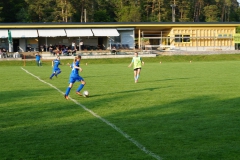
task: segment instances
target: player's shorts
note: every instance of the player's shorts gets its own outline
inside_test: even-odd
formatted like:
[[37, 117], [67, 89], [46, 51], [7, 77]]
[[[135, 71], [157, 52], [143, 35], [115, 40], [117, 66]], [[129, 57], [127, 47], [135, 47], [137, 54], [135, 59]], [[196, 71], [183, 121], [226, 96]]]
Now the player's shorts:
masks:
[[61, 70], [59, 69], [61, 68], [53, 68], [53, 72], [55, 73]]
[[84, 81], [84, 80], [81, 76], [77, 75], [78, 76], [71, 76], [69, 80], [69, 83], [75, 83], [75, 81]]
[[135, 71], [139, 70], [137, 69], [141, 70], [141, 68], [134, 68], [134, 72]]

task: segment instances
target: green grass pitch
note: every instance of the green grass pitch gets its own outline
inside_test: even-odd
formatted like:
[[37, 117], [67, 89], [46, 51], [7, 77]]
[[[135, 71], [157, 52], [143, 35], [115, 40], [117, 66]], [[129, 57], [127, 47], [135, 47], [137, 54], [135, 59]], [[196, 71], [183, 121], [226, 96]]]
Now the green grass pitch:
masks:
[[[5, 62], [9, 65], [0, 65], [0, 160], [55, 160], [152, 160], [156, 159], [171, 160], [240, 160], [240, 62], [236, 60], [229, 60], [215, 59], [211, 61], [195, 59], [190, 63], [188, 57], [186, 60], [169, 58], [169, 62], [158, 59], [142, 58], [145, 62], [140, 76], [139, 83], [135, 84], [133, 77], [133, 69], [127, 67], [132, 59], [112, 60], [83, 60], [81, 67], [83, 68], [82, 76], [86, 80], [86, 85], [82, 91], [87, 90], [90, 94], [89, 98], [80, 97], [74, 93], [80, 83], [75, 83], [70, 93], [70, 97], [75, 101], [65, 100], [63, 95], [68, 85], [69, 76], [71, 69], [66, 65], [60, 65], [62, 72], [57, 78], [49, 79], [52, 70], [50, 62], [44, 62], [42, 67], [36, 67], [32, 61], [23, 66], [19, 62]], [[25, 72], [24, 69], [38, 77], [37, 78]], [[94, 116], [93, 113], [100, 117]], [[21, 65], [13, 65], [17, 63]]]

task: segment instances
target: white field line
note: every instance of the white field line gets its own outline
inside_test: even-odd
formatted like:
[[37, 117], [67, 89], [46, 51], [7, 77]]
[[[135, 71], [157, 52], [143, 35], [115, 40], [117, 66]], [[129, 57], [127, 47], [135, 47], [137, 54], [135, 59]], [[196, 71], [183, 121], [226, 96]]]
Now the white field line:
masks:
[[[95, 117], [106, 123], [106, 124], [110, 126], [125, 137], [127, 139], [134, 144], [141, 150], [145, 153], [153, 157], [158, 160], [161, 160], [161, 157], [159, 156], [147, 149], [141, 144], [132, 138], [127, 134], [124, 132], [119, 128], [118, 127], [107, 120], [101, 117], [95, 113], [91, 110], [86, 107], [78, 102], [74, 99], [70, 97], [69, 98], [69, 99], [79, 106], [82, 107], [82, 108], [90, 113]], [[25, 69], [21, 67], [22, 71], [23, 70], [27, 73], [36, 78], [40, 81], [46, 84], [55, 89], [60, 93], [64, 95], [65, 93], [58, 89], [58, 88], [47, 82], [46, 82], [38, 77], [31, 73]]]

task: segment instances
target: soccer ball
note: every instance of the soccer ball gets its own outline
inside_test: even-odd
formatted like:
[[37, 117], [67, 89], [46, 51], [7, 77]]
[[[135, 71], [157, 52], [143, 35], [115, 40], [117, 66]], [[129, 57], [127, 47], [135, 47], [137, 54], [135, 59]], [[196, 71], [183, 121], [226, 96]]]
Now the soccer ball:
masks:
[[88, 97], [89, 96], [89, 92], [88, 91], [84, 91], [83, 94], [84, 97]]

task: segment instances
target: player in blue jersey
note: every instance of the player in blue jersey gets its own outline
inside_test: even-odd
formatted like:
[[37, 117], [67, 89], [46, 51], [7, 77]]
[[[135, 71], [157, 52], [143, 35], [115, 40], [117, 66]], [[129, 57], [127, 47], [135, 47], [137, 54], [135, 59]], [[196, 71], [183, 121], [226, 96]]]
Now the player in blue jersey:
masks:
[[41, 66], [41, 57], [38, 52], [36, 55], [35, 53], [36, 61], [37, 66]]
[[61, 71], [59, 67], [58, 67], [60, 64], [60, 58], [58, 55], [56, 59], [52, 61], [53, 72], [51, 76], [50, 77], [51, 80], [53, 76], [54, 76], [58, 77], [56, 76], [61, 73]]
[[76, 94], [77, 94], [81, 96], [82, 94], [80, 92], [85, 85], [86, 83], [83, 78], [79, 75], [79, 71], [82, 72], [82, 67], [81, 69], [80, 64], [81, 56], [79, 55], [77, 56], [76, 56], [73, 63], [70, 67], [72, 68], [72, 72], [71, 72], [69, 81], [69, 85], [65, 93], [64, 97], [68, 100], [69, 98], [68, 96], [73, 85], [76, 81], [80, 81], [81, 83], [78, 88], [77, 87]]

